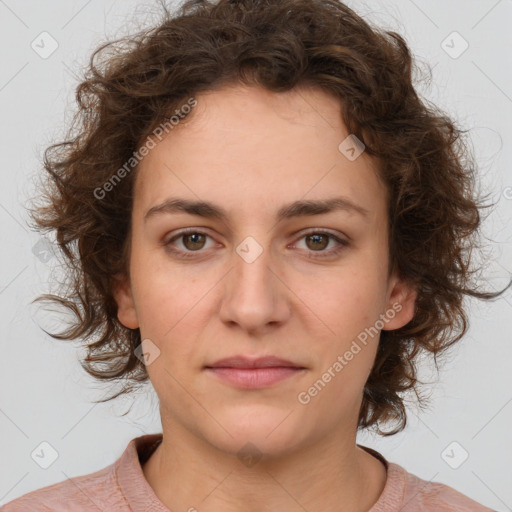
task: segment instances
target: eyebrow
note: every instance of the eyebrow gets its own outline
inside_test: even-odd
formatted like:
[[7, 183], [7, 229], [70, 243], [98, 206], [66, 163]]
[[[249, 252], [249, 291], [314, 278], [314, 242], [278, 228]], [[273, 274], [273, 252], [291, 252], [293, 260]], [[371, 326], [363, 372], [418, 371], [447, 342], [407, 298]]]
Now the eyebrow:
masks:
[[[333, 198], [320, 200], [299, 200], [284, 206], [279, 209], [276, 215], [277, 222], [287, 219], [304, 216], [309, 216], [325, 214], [335, 211], [344, 211], [350, 213], [356, 213], [363, 217], [366, 221], [369, 221], [369, 210], [359, 205], [354, 203], [346, 197], [337, 197]], [[228, 214], [223, 208], [212, 203], [203, 201], [197, 201], [180, 198], [169, 198], [163, 202], [152, 207], [144, 214], [144, 221], [161, 214], [181, 213], [182, 212], [207, 218], [216, 219], [228, 223]]]

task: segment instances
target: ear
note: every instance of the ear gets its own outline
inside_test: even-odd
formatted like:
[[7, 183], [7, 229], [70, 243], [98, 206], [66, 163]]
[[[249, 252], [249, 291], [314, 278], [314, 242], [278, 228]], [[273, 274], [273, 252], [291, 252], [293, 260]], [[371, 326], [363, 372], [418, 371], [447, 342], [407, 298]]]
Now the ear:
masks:
[[139, 325], [131, 288], [129, 277], [117, 274], [119, 275], [114, 276], [114, 281], [113, 294], [118, 307], [117, 316], [120, 322], [126, 327], [131, 329], [135, 329], [139, 327]]
[[415, 314], [416, 305], [417, 291], [412, 285], [394, 274], [390, 280], [390, 284], [388, 290], [388, 301], [386, 307], [386, 311], [395, 311], [393, 318], [389, 314], [385, 315], [389, 318], [382, 330], [394, 330], [402, 327], [412, 320]]

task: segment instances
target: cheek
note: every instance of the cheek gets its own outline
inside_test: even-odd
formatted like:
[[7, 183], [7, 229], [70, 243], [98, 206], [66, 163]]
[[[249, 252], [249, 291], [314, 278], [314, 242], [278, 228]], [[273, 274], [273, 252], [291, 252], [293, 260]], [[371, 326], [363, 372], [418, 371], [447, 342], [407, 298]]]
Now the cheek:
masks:
[[335, 335], [331, 335], [327, 342], [316, 343], [315, 350], [318, 354], [319, 364], [315, 373], [312, 377], [312, 384], [317, 383], [322, 390], [323, 397], [321, 401], [327, 409], [336, 404], [340, 407], [339, 411], [357, 408], [361, 394], [374, 362], [378, 347], [379, 335], [378, 331], [372, 331], [371, 326], [376, 322], [373, 318], [374, 299], [359, 288], [347, 288], [342, 290], [338, 288], [338, 293], [333, 300], [326, 302], [324, 310], [325, 317]]
[[[338, 375], [346, 375], [340, 381], [346, 378], [357, 386], [360, 381], [364, 383], [373, 363], [378, 346], [379, 330], [374, 328], [381, 312], [381, 293], [378, 276], [372, 274], [368, 267], [366, 271], [341, 274], [337, 279], [332, 279], [321, 288], [321, 296], [315, 293], [318, 315], [329, 329], [330, 336], [317, 339], [326, 341], [315, 343], [315, 350], [322, 361], [322, 367], [329, 368], [337, 362], [343, 366], [342, 371], [331, 370]], [[338, 356], [342, 358], [341, 363]]]
[[358, 334], [360, 330], [373, 324], [380, 311], [381, 303], [381, 293], [378, 276], [374, 275], [371, 269], [366, 266], [366, 269], [354, 270], [334, 276], [325, 283], [320, 295], [316, 296], [322, 316], [334, 332], [345, 340]]
[[137, 306], [141, 327], [151, 331], [154, 335], [161, 338], [194, 308], [201, 300], [208, 291], [208, 285], [204, 279], [200, 279], [192, 272], [168, 261], [162, 248], [156, 248], [153, 254], [142, 253], [134, 259], [132, 270], [132, 280], [136, 294]]
[[[132, 278], [136, 296], [136, 306], [142, 339], [149, 339], [158, 349], [165, 360], [171, 371], [178, 369], [178, 364], [189, 360], [194, 349], [191, 339], [198, 329], [197, 316], [205, 299], [208, 289], [189, 279], [181, 273], [156, 266], [148, 265], [139, 267], [133, 274]], [[148, 368], [150, 375], [154, 369]]]

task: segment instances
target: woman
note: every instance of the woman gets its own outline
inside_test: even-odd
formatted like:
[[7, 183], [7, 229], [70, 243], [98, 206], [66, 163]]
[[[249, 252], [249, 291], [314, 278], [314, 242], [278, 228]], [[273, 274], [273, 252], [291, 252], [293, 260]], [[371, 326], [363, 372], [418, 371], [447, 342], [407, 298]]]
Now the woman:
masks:
[[[10, 502], [2, 510], [243, 511], [281, 510], [406, 511], [491, 510], [443, 483], [423, 481], [372, 449], [356, 444], [357, 429], [372, 429], [389, 436], [405, 428], [406, 412], [401, 392], [417, 389], [415, 359], [423, 351], [436, 356], [461, 339], [466, 329], [464, 295], [487, 299], [499, 296], [473, 289], [466, 257], [480, 226], [479, 206], [473, 194], [473, 173], [456, 150], [459, 133], [449, 118], [424, 106], [411, 84], [412, 57], [402, 37], [373, 28], [342, 3], [332, 0], [221, 0], [216, 3], [191, 1], [152, 30], [131, 39], [136, 43], [96, 66], [78, 89], [80, 137], [50, 148], [44, 160], [51, 179], [47, 205], [32, 212], [38, 228], [56, 230], [58, 242], [69, 262], [71, 288], [63, 297], [45, 296], [76, 312], [76, 323], [56, 339], [92, 338], [83, 367], [98, 379], [128, 379], [124, 392], [149, 378], [159, 398], [163, 433], [135, 437], [115, 464], [93, 473], [37, 490]], [[395, 424], [387, 433], [378, 427]]]

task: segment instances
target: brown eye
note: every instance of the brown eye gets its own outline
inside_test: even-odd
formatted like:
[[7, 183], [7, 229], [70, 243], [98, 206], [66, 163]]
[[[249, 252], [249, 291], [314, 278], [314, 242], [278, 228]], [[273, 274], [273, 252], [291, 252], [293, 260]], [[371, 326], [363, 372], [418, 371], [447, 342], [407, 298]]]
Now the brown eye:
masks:
[[315, 250], [322, 250], [326, 248], [329, 243], [329, 238], [332, 238], [324, 234], [314, 234], [306, 236], [306, 244], [310, 249]]
[[[202, 249], [204, 246], [206, 238], [204, 234], [198, 233], [193, 233], [189, 234], [182, 235], [183, 244], [187, 249], [192, 251]], [[188, 240], [191, 243], [187, 243]]]
[[[331, 258], [338, 255], [350, 245], [349, 242], [331, 233], [318, 230], [304, 233], [301, 239], [305, 248], [303, 248], [309, 258]], [[332, 243], [335, 247], [330, 247]]]
[[208, 240], [211, 236], [203, 232], [190, 228], [192, 229], [183, 230], [175, 234], [175, 236], [162, 242], [162, 244], [168, 252], [179, 258], [190, 258], [199, 256], [206, 252]]

